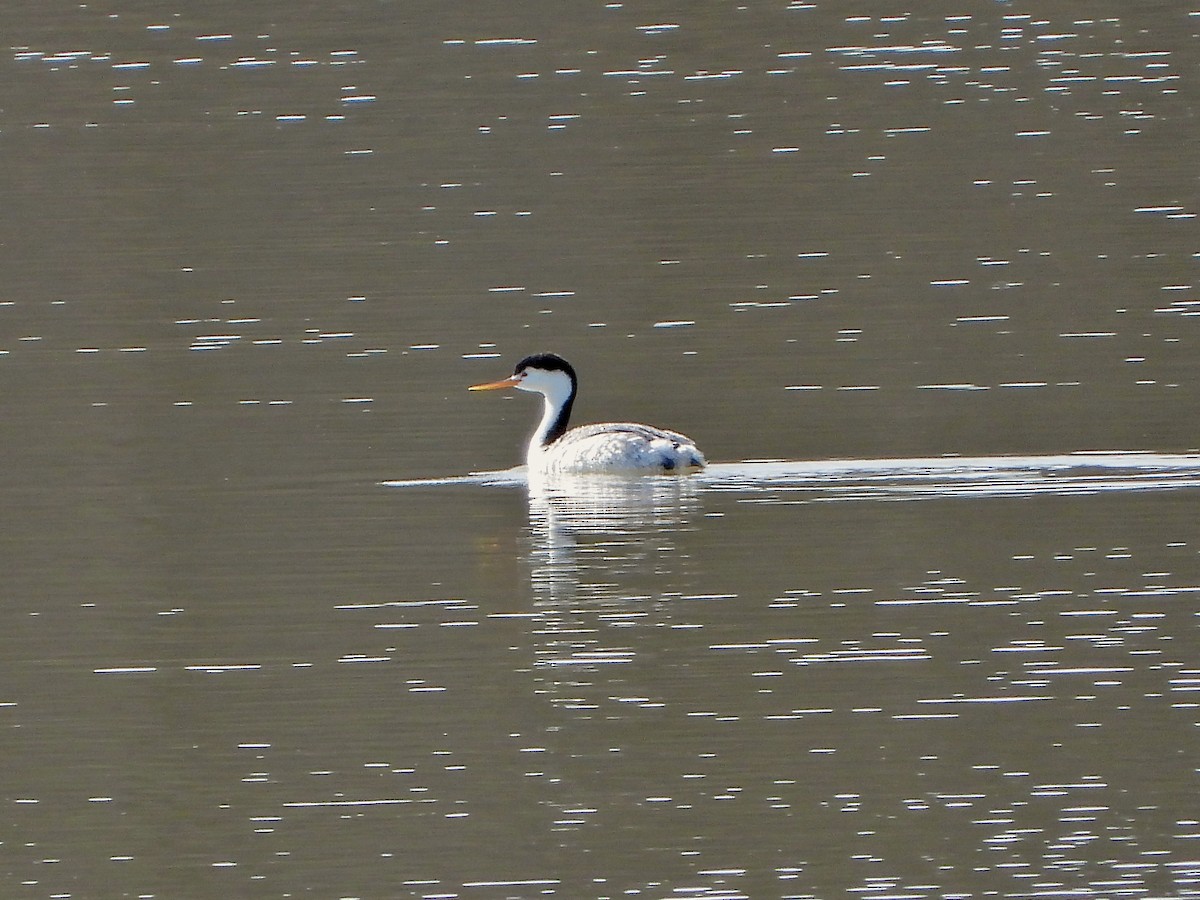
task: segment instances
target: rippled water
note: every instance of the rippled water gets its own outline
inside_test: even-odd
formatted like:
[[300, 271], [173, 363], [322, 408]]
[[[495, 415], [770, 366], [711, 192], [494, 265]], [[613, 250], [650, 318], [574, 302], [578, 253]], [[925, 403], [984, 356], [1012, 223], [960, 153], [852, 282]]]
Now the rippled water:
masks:
[[[826, 896], [855, 888], [905, 896], [1187, 894], [1196, 875], [1190, 852], [1198, 824], [1176, 792], [1193, 778], [1196, 670], [1186, 649], [1196, 624], [1196, 551], [1183, 524], [1195, 502], [1196, 457], [1110, 456], [726, 464], [691, 478], [562, 477], [529, 485], [527, 638], [515, 650], [526, 655], [531, 693], [553, 708], [547, 735], [518, 751], [537, 754], [525, 777], [562, 779], [565, 798], [547, 804], [563, 850], [621, 854], [622, 889], [664, 894], [666, 884], [706, 895]], [[390, 627], [488, 625], [482, 606], [449, 604], [419, 609], [381, 609]], [[520, 470], [442, 482], [397, 484], [408, 491], [526, 490]], [[567, 893], [596, 889], [553, 877], [548, 884]], [[618, 852], [605, 834], [611, 826], [625, 832]]]
[[[1200, 588], [1195, 169], [1197, 12], [1171, 3], [1060, 5], [764, 5], [397, 3], [164, 5], [6, 3], [0, 138], [1, 561], [0, 684], [0, 894], [15, 897], [1183, 897], [1200, 895], [1196, 643]], [[564, 353], [581, 373], [579, 421], [642, 420], [688, 432], [716, 464], [694, 478], [527, 480], [518, 463], [535, 402], [466, 393], [541, 348]]]

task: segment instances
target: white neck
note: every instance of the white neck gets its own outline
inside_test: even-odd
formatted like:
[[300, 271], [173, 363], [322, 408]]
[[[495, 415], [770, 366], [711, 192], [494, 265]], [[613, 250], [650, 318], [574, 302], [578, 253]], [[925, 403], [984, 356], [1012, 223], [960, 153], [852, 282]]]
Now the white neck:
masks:
[[569, 379], [560, 372], [548, 377], [530, 377], [518, 388], [542, 394], [544, 402], [541, 419], [530, 439], [527, 450], [527, 463], [532, 464], [546, 452], [545, 441], [559, 419], [563, 408], [571, 398], [572, 387]]
[[544, 399], [542, 415], [540, 422], [531, 436], [527, 449], [527, 463], [532, 464], [545, 450], [544, 442], [547, 435], [557, 419], [562, 405], [561, 401], [556, 402], [551, 396], [546, 395]]

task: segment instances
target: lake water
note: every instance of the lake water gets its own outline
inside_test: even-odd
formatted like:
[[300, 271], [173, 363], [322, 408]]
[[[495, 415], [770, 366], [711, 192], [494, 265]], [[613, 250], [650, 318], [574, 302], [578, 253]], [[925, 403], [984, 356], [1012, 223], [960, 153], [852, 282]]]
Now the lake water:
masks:
[[[196, 11], [147, 0], [108, 7], [52, 2], [7, 3], [0, 117], [0, 383], [4, 385], [0, 628], [0, 879], [5, 897], [736, 898], [1200, 897], [1200, 469], [1195, 84], [1200, 13], [1175, 4], [1013, 5], [478, 3], [206, 4]], [[581, 373], [578, 422], [631, 419], [691, 434], [715, 464], [697, 476], [534, 480], [516, 467], [538, 411], [534, 398], [466, 393], [542, 348], [563, 353]]]

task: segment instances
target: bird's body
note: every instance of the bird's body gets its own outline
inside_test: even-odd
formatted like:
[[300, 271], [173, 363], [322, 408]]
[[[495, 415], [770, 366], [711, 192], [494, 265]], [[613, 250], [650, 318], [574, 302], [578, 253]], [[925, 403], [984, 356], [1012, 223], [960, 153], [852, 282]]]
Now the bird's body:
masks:
[[526, 461], [530, 471], [544, 473], [629, 472], [667, 473], [702, 468], [706, 463], [704, 456], [691, 439], [680, 433], [637, 423], [606, 423], [581, 426], [568, 430], [567, 426], [577, 390], [577, 378], [571, 365], [555, 354], [544, 353], [524, 358], [516, 367], [512, 376], [501, 381], [472, 386], [470, 390], [489, 390], [509, 387], [542, 394], [544, 401], [543, 415], [527, 447]]
[[679, 433], [636, 423], [602, 423], [574, 427], [548, 445], [539, 445], [534, 435], [527, 450], [527, 463], [531, 469], [564, 472], [617, 471], [637, 470], [664, 472], [704, 467], [704, 457], [689, 438]]

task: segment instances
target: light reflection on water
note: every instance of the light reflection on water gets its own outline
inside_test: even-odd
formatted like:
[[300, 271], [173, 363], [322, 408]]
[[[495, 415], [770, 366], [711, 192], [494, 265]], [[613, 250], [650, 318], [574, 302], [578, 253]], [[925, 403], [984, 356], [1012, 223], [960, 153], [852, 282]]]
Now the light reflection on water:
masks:
[[[548, 801], [549, 827], [566, 851], [600, 853], [615, 823], [642, 852], [626, 854], [622, 887], [642, 891], [666, 882], [710, 896], [828, 896], [786, 889], [786, 885], [864, 885], [909, 896], [1034, 895], [1189, 894], [1200, 871], [1187, 860], [1200, 825], [1171, 787], [1196, 776], [1187, 745], [1194, 743], [1196, 671], [1183, 644], [1195, 630], [1196, 550], [1171, 517], [1136, 534], [1118, 521], [1110, 528], [1130, 544], [1083, 544], [1084, 522], [1138, 498], [1175, 497], [1187, 508], [1200, 477], [1200, 458], [1116, 453], [1053, 457], [721, 463], [694, 477], [525, 479], [521, 469], [441, 481], [439, 490], [528, 489], [529, 675], [532, 692], [549, 706], [537, 773], [561, 784], [562, 796]], [[923, 544], [921, 522], [964, 517], [964, 532], [978, 531], [989, 506], [1000, 506], [969, 552], [950, 547], [956, 570], [933, 569], [941, 553]], [[1053, 508], [1065, 513], [1059, 526], [1041, 522], [1040, 547], [1066, 542], [1051, 558], [1004, 550], [1021, 544], [1002, 524], [1009, 509], [1035, 516]], [[727, 570], [713, 550], [729, 543], [784, 589], [737, 578], [737, 591], [713, 591], [712, 573]], [[860, 528], [877, 519], [911, 523], [878, 546], [856, 545], [852, 532], [812, 533], [837, 521], [823, 512], [845, 508]], [[687, 861], [651, 849], [663, 841], [679, 848], [698, 840], [689, 874], [664, 875]], [[826, 540], [846, 542], [845, 553], [821, 559], [803, 548]], [[897, 557], [878, 578], [867, 575], [870, 553]], [[897, 582], [898, 571], [925, 566], [924, 578]], [[924, 877], [903, 861], [920, 846]]]
[[[410, 4], [225, 4], [200, 16], [149, 0], [136, 9], [15, 3], [4, 14], [11, 55], [1, 124], [9, 175], [4, 287], [6, 590], [0, 732], [7, 768], [6, 895], [503, 897], [1200, 896], [1195, 802], [1197, 566], [1195, 457], [928, 457], [1105, 446], [1195, 447], [1195, 278], [1192, 66], [1196, 13], [1167, 3], [1025, 11], [1008, 3], [879, 12], [812, 3], [672, 9], [665, 20], [636, 4], [442, 4], [424, 17]], [[656, 422], [663, 411], [722, 455], [901, 457], [717, 465], [695, 479], [529, 486], [519, 470], [384, 492], [372, 484], [389, 472], [456, 471], [509, 458], [494, 419], [472, 429], [456, 391], [478, 359], [516, 358], [549, 344], [599, 374], [585, 402]]]
[[[21, 769], [11, 817], [36, 854], [68, 874], [96, 847], [106, 854], [99, 871], [146, 892], [183, 894], [203, 868], [282, 894], [315, 883], [334, 896], [395, 888], [401, 895], [616, 896], [622, 893], [826, 897], [863, 887], [918, 896], [1044, 893], [1051, 882], [1080, 896], [1189, 896], [1199, 876], [1192, 847], [1200, 831], [1186, 786], [1195, 781], [1197, 544], [1192, 533], [1195, 486], [1167, 476], [1187, 474], [1195, 459], [1117, 453], [1110, 457], [720, 464], [701, 478], [577, 479], [527, 484], [520, 470], [352, 494], [344, 508], [350, 528], [322, 532], [309, 554], [388, 561], [388, 580], [358, 582], [355, 563], [330, 574], [289, 553], [297, 574], [272, 614], [232, 606], [218, 628], [205, 616], [218, 594], [248, 583], [265, 523], [297, 542], [312, 523], [263, 493], [250, 510], [237, 501], [220, 521], [239, 550], [221, 561], [231, 572], [191, 599], [157, 602], [149, 616], [162, 636], [138, 656], [102, 641], [53, 666], [12, 654], [19, 682], [0, 699], [14, 748], [40, 739], [56, 772], [54, 786]], [[163, 782], [177, 791], [179, 816], [204, 842], [189, 854], [145, 842]], [[998, 475], [1046, 490], [976, 492], [972, 485]], [[142, 776], [105, 779], [112, 755], [133, 756]], [[75, 720], [86, 723], [96, 769], [79, 766]], [[941, 487], [906, 503], [905, 479]], [[871, 489], [838, 503], [845, 480]], [[48, 886], [62, 881], [54, 869], [29, 874]], [[1077, 489], [1100, 471], [1107, 490]], [[179, 884], [156, 864], [175, 858]], [[405, 526], [430, 540], [397, 539]], [[815, 502], [793, 503], [796, 486]]]

